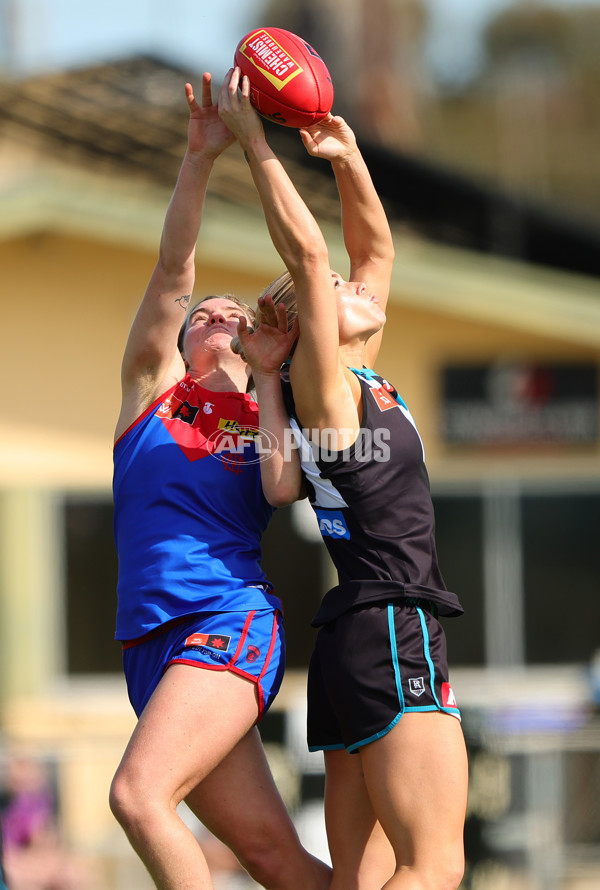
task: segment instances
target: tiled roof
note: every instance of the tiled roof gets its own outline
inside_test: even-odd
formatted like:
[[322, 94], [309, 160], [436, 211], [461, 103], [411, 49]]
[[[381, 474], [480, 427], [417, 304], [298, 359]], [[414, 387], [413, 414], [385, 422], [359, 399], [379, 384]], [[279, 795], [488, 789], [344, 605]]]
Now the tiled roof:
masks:
[[[4, 131], [12, 130], [20, 140], [41, 145], [44, 151], [81, 165], [91, 165], [100, 172], [116, 172], [170, 188], [174, 184], [186, 143], [187, 113], [183, 87], [186, 80], [200, 81], [200, 75], [185, 71], [149, 56], [138, 56], [113, 63], [43, 75], [24, 80], [0, 80], [0, 125]], [[366, 143], [358, 134], [361, 147], [391, 221], [436, 242], [593, 276], [600, 276], [600, 232], [581, 221], [567, 219], [557, 208], [542, 208], [432, 164]], [[329, 165], [308, 157], [295, 130], [266, 123], [269, 140], [319, 220], [339, 220], [339, 199]], [[256, 205], [256, 194], [241, 153], [232, 146], [215, 167], [208, 190], [229, 202]]]

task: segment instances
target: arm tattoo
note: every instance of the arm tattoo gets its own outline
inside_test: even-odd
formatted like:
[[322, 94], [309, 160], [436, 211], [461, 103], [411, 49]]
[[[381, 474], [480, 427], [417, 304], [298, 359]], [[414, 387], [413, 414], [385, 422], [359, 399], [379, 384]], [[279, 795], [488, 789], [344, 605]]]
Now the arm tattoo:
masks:
[[187, 310], [187, 307], [189, 303], [191, 295], [182, 295], [182, 296], [176, 299], [175, 300], [176, 303], [180, 303], [181, 307], [184, 311]]

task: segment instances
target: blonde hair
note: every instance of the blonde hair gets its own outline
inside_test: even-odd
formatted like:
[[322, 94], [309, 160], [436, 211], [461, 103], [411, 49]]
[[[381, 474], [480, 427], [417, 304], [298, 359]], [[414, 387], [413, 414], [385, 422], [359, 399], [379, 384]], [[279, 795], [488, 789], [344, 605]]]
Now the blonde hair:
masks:
[[[286, 270], [267, 286], [259, 296], [259, 300], [269, 295], [272, 296], [275, 306], [282, 302], [287, 311], [288, 330], [291, 329], [297, 317], [297, 306], [294, 282], [289, 272]], [[232, 339], [231, 346], [232, 350], [237, 354], [243, 355], [238, 336]], [[256, 327], [262, 322], [262, 313], [259, 305], [254, 313], [254, 326]]]
[[[289, 272], [286, 270], [267, 286], [260, 295], [259, 299], [271, 295], [275, 305], [281, 303], [286, 307], [288, 324], [289, 331], [297, 317], [297, 306], [294, 282]], [[261, 311], [259, 306], [256, 311], [256, 317], [255, 324], [258, 325], [261, 319]]]

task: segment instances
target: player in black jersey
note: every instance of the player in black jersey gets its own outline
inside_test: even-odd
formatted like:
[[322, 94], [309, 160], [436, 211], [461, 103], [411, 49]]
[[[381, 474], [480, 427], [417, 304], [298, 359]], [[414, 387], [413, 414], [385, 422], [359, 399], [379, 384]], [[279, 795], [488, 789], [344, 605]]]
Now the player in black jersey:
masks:
[[[332, 890], [456, 890], [464, 871], [463, 830], [467, 791], [467, 759], [458, 710], [448, 679], [445, 639], [437, 614], [461, 614], [459, 599], [445, 588], [435, 550], [433, 513], [421, 441], [410, 413], [393, 387], [370, 370], [380, 345], [394, 257], [393, 241], [387, 220], [352, 131], [341, 118], [332, 116], [300, 133], [309, 154], [331, 161], [341, 199], [343, 234], [350, 261], [350, 281], [331, 271], [327, 247], [319, 227], [265, 138], [262, 123], [249, 102], [249, 81], [236, 68], [228, 73], [219, 101], [220, 114], [245, 151], [273, 242], [290, 274], [296, 293], [300, 334], [289, 367], [289, 407], [300, 451], [308, 494], [338, 572], [338, 585], [327, 593], [314, 623], [320, 628], [309, 671], [309, 748], [325, 752], [326, 776], [325, 811], [333, 871]], [[270, 312], [278, 296], [271, 288], [262, 305]], [[268, 428], [268, 405], [260, 404], [261, 423]], [[247, 332], [243, 319], [238, 329], [242, 350]]]

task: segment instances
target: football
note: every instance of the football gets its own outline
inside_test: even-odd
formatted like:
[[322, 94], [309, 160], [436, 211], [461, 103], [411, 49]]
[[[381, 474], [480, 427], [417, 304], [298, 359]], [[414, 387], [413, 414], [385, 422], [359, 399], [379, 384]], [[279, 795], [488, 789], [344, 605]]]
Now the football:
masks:
[[324, 62], [318, 54], [305, 40], [291, 32], [278, 28], [258, 28], [243, 37], [235, 50], [234, 63], [250, 81], [250, 96], [252, 104], [262, 116], [284, 126], [297, 128], [310, 126], [326, 117], [331, 110], [334, 95], [332, 79]]

